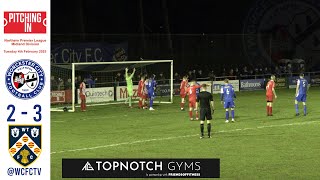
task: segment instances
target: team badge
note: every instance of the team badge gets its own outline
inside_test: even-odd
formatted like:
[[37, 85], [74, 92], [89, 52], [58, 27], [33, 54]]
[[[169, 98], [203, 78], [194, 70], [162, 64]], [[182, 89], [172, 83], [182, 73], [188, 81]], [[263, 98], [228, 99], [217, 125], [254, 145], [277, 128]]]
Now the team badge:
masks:
[[39, 64], [34, 61], [27, 59], [21, 59], [11, 64], [7, 71], [5, 76], [6, 78], [6, 86], [9, 92], [14, 96], [20, 99], [24, 99], [24, 100], [33, 98], [39, 94], [42, 90], [44, 88], [45, 82], [45, 75], [43, 70]]
[[23, 166], [27, 166], [34, 162], [39, 156], [41, 153], [41, 125], [9, 125], [9, 151], [10, 155], [14, 158], [14, 160]]
[[281, 63], [282, 59], [293, 58], [320, 59], [320, 35], [319, 26], [316, 25], [320, 20], [320, 4], [318, 0], [257, 0], [251, 9], [244, 23], [243, 34], [243, 39], [244, 51], [251, 63], [256, 64], [269, 62], [270, 63]]

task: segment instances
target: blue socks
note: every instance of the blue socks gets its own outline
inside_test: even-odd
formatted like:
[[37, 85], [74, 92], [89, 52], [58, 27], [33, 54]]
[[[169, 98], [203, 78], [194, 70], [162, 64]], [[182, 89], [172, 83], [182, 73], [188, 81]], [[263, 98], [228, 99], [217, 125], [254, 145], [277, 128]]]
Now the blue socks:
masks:
[[232, 119], [234, 119], [235, 116], [234, 111], [235, 110], [231, 110]]
[[150, 105], [148, 106], [153, 107], [153, 100], [154, 99], [150, 98]]
[[[299, 109], [298, 104], [295, 104], [296, 115], [297, 114], [299, 113]], [[304, 115], [308, 114], [307, 113], [307, 109], [306, 105], [303, 105]]]
[[[231, 110], [231, 116], [233, 120], [235, 116], [234, 110]], [[226, 111], [226, 120], [229, 120], [229, 111]]]

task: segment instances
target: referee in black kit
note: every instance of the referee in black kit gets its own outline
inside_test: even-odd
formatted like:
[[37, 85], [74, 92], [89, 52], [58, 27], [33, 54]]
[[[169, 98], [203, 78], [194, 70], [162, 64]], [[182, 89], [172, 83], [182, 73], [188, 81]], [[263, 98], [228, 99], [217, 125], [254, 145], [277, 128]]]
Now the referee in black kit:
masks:
[[[196, 109], [198, 109], [198, 105], [200, 101], [200, 126], [201, 134], [200, 139], [204, 138], [204, 121], [207, 120], [207, 124], [208, 138], [211, 138], [211, 121], [213, 112], [214, 114], [214, 104], [213, 97], [211, 93], [207, 92], [207, 86], [206, 84], [202, 84], [202, 91], [198, 94], [196, 106]], [[212, 115], [211, 112], [211, 110], [212, 111]]]

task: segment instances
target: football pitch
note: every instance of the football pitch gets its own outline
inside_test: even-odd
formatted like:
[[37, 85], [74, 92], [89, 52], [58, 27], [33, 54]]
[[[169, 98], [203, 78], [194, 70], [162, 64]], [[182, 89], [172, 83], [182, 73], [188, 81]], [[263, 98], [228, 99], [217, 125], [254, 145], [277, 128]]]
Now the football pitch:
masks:
[[[320, 88], [310, 88], [307, 100], [307, 106], [308, 112], [307, 116], [295, 116], [294, 99], [295, 90], [284, 89], [277, 91], [278, 99], [274, 100], [273, 117], [266, 117], [266, 110], [265, 91], [245, 92], [238, 92], [236, 102], [235, 117], [236, 123], [225, 123], [225, 111], [220, 103], [220, 95], [214, 95], [216, 108], [212, 125], [212, 138], [199, 139], [199, 121], [189, 121], [188, 111], [180, 111], [180, 99], [176, 96], [173, 104], [156, 104], [155, 111], [141, 110], [137, 108], [129, 109], [125, 104], [89, 107], [87, 112], [77, 112], [73, 113], [57, 112], [51, 112], [51, 180], [62, 179], [61, 170], [62, 158], [220, 158], [221, 179], [318, 179], [320, 175], [319, 169], [320, 165]], [[303, 114], [302, 104], [299, 105], [300, 114]]]

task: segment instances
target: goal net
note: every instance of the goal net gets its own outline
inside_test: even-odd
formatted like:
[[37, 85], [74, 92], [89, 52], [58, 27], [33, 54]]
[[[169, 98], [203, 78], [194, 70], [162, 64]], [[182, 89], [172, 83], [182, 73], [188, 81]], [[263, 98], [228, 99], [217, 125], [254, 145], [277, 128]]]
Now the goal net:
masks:
[[138, 83], [142, 75], [143, 76], [149, 77], [154, 74], [157, 83], [155, 103], [173, 103], [173, 60], [145, 60], [143, 61], [133, 61], [111, 62], [97, 62], [83, 63], [61, 64], [53, 64], [51, 67], [51, 111], [68, 111], [72, 112], [77, 111], [80, 106], [79, 88], [81, 80], [84, 79], [86, 86], [86, 98], [87, 106], [92, 106], [116, 104], [123, 103], [128, 96], [125, 78], [125, 69], [128, 68], [130, 73], [132, 73], [134, 68], [137, 70], [133, 76], [133, 103], [137, 102], [139, 98], [137, 93]]

